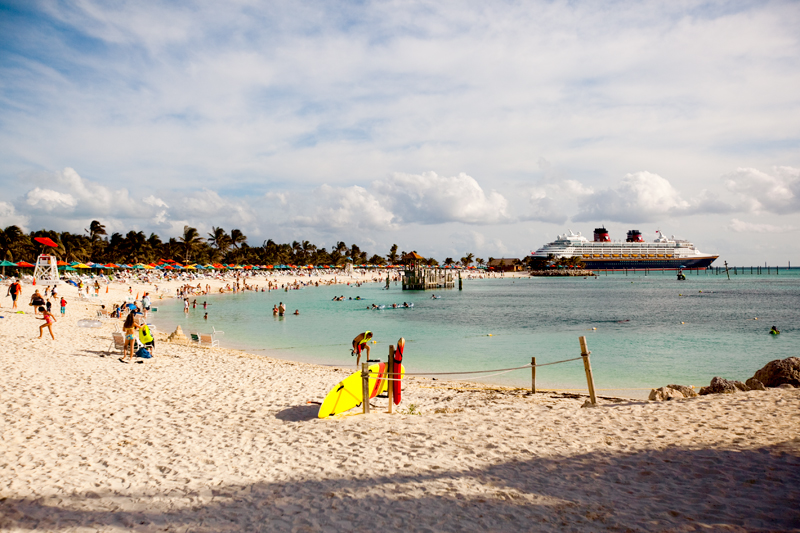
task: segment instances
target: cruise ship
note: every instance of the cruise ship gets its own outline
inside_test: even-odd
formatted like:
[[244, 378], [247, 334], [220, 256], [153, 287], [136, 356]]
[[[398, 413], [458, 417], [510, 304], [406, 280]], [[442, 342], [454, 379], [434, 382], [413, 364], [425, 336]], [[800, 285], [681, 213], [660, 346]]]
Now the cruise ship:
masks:
[[598, 270], [652, 269], [707, 269], [718, 256], [702, 253], [691, 242], [673, 237], [667, 239], [659, 230], [655, 240], [649, 242], [644, 240], [639, 230], [628, 230], [625, 241], [612, 241], [606, 228], [602, 227], [594, 230], [594, 239], [590, 241], [579, 233], [573, 233], [570, 229], [567, 234], [559, 235], [554, 242], [549, 243], [531, 254], [534, 259], [560, 258], [577, 256], [581, 258], [586, 268]]

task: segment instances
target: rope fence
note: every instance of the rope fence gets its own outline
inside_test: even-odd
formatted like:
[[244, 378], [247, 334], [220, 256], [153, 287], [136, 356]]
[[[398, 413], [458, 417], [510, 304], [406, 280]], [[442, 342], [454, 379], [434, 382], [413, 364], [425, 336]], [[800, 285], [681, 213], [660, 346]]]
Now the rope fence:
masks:
[[[394, 344], [389, 346], [389, 355], [386, 366], [387, 372], [373, 372], [369, 370], [369, 362], [362, 363], [361, 378], [362, 376], [363, 410], [364, 414], [368, 414], [370, 410], [369, 399], [369, 377], [386, 380], [388, 382], [398, 382], [407, 376], [456, 376], [469, 375], [474, 376], [478, 379], [484, 379], [519, 370], [530, 368], [532, 372], [531, 392], [536, 394], [536, 368], [581, 360], [584, 364], [591, 404], [597, 404], [593, 375], [589, 358], [590, 353], [585, 336], [580, 336], [579, 340], [581, 351], [581, 356], [547, 363], [537, 364], [536, 358], [532, 357], [531, 363], [519, 367], [474, 371], [452, 372], [429, 372], [403, 373], [396, 377], [399, 374], [387, 371], [391, 368], [395, 352]], [[393, 387], [388, 387], [389, 407], [388, 413], [392, 413], [393, 397]], [[401, 338], [398, 344], [405, 341]], [[489, 374], [479, 376], [479, 374]]]

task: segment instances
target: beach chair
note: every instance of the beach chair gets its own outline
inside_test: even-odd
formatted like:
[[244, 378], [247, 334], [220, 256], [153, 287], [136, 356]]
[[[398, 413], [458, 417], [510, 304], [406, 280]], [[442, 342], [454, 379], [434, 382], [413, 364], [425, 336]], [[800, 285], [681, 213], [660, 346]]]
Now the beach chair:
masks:
[[224, 331], [220, 331], [216, 330], [212, 325], [212, 335], [223, 334], [224, 334]]
[[[112, 334], [112, 341], [106, 353], [110, 353], [112, 349], [124, 352], [125, 343], [124, 336], [124, 332], [120, 331], [113, 331]], [[142, 345], [135, 335], [134, 342], [134, 355]]]
[[201, 333], [199, 335], [199, 339], [200, 344], [212, 347], [218, 347], [220, 342], [216, 339], [214, 339], [212, 334], [205, 334]]
[[191, 342], [200, 343], [200, 338], [198, 334], [196, 333], [190, 333], [190, 336]]

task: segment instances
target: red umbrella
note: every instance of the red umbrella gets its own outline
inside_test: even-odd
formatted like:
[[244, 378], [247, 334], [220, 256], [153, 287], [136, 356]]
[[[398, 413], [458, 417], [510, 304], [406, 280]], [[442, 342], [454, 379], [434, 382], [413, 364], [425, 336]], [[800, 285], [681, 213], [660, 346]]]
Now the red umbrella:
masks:
[[34, 265], [23, 261], [16, 264], [17, 267], [29, 268], [33, 268], [34, 266]]
[[35, 237], [34, 240], [46, 246], [55, 248], [59, 247], [57, 246], [59, 245], [49, 238], [45, 237]]

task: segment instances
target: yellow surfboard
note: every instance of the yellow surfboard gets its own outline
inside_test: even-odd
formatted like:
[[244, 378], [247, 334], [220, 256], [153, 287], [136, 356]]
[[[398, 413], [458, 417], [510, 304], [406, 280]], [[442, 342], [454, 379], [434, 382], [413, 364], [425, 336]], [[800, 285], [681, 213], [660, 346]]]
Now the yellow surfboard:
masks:
[[[338, 383], [327, 395], [321, 405], [318, 416], [324, 418], [345, 412], [361, 404], [363, 400], [361, 371], [357, 371]], [[369, 382], [370, 399], [387, 390], [387, 382], [385, 378], [386, 368], [386, 363], [380, 363], [369, 366], [370, 375]]]

